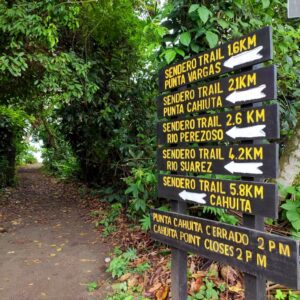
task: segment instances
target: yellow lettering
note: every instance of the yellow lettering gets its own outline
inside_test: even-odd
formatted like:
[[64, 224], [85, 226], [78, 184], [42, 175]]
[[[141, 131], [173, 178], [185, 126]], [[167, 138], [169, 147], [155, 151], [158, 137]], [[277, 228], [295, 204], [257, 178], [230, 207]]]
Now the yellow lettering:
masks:
[[269, 240], [268, 244], [269, 252], [272, 252], [275, 248], [276, 250], [276, 244], [273, 240]]
[[290, 257], [291, 255], [291, 253], [289, 245], [281, 243], [280, 241], [279, 244], [279, 254], [281, 255]]
[[267, 259], [266, 255], [262, 255], [258, 253], [257, 254], [257, 262], [256, 260], [257, 265], [263, 267], [263, 268], [267, 268]]

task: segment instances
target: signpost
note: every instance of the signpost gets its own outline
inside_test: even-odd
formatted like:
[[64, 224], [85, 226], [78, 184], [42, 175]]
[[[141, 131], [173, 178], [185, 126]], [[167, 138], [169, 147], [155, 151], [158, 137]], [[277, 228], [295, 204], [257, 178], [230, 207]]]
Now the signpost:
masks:
[[268, 100], [277, 98], [276, 83], [276, 70], [273, 65], [266, 68], [262, 68], [254, 71], [246, 72], [233, 76], [222, 78], [218, 80], [199, 85], [193, 88], [186, 89], [158, 97], [157, 102], [157, 107], [158, 117], [172, 117], [178, 115], [185, 115], [202, 111], [222, 108]]
[[215, 77], [228, 72], [272, 59], [271, 27], [266, 27], [257, 31], [227, 43], [203, 53], [199, 54], [175, 64], [168, 66], [161, 71], [159, 75], [159, 88], [161, 92], [211, 77]]
[[[153, 238], [172, 247], [172, 300], [187, 300], [187, 278], [186, 267], [188, 251], [238, 268], [245, 273], [245, 296], [247, 300], [265, 300], [265, 283], [267, 279], [300, 289], [299, 256], [299, 245], [298, 241], [264, 232], [264, 217], [278, 218], [278, 198], [277, 185], [263, 182], [263, 178], [274, 178], [278, 176], [279, 146], [267, 140], [278, 139], [280, 134], [278, 105], [259, 105], [268, 100], [277, 99], [275, 66], [259, 68], [253, 65], [272, 59], [272, 39], [270, 26], [257, 31], [180, 62], [164, 68], [159, 75], [159, 87], [161, 92], [173, 90], [158, 97], [157, 104], [158, 118], [171, 119], [160, 121], [157, 127], [158, 148], [157, 153], [158, 171], [170, 172], [158, 175], [158, 197], [171, 200], [173, 212], [164, 212], [156, 210], [151, 211], [151, 234]], [[187, 204], [220, 208], [238, 211], [243, 214], [243, 226], [234, 226], [186, 215]], [[200, 80], [218, 76], [239, 69], [243, 72], [192, 86], [186, 86]], [[214, 178], [216, 174], [231, 175], [226, 180]], [[239, 177], [241, 180], [230, 180], [231, 176]], [[252, 71], [243, 69], [252, 66]], [[235, 106], [240, 106], [236, 109], [227, 110]]]
[[185, 118], [167, 121], [158, 123], [157, 131], [158, 141], [159, 144], [171, 144], [194, 143], [217, 142], [256, 139], [276, 139], [280, 137], [279, 122], [279, 109], [277, 104], [259, 108], [253, 108], [242, 110], [217, 114], [212, 114], [202, 115], [191, 118]]
[[164, 171], [173, 171], [182, 174], [187, 173], [210, 174], [240, 175], [245, 176], [268, 177], [276, 177], [278, 174], [278, 145], [273, 144], [247, 145], [226, 146], [187, 147], [185, 148], [159, 148], [157, 152], [157, 161], [159, 170]]
[[189, 216], [172, 212], [166, 212], [157, 210], [153, 210], [151, 214], [151, 223], [152, 237], [157, 240], [179, 249], [196, 253], [207, 258], [219, 261], [236, 267], [245, 272], [256, 275], [263, 275], [273, 281], [282, 283], [296, 289], [300, 289], [299, 272], [299, 247], [298, 242], [289, 238], [266, 233], [251, 229], [224, 224], [215, 221], [199, 218]]
[[225, 180], [173, 175], [160, 175], [158, 177], [158, 197], [180, 201], [186, 201], [191, 203], [239, 211], [243, 213], [256, 214], [271, 218], [277, 218], [278, 198], [277, 186], [275, 184], [247, 181]]

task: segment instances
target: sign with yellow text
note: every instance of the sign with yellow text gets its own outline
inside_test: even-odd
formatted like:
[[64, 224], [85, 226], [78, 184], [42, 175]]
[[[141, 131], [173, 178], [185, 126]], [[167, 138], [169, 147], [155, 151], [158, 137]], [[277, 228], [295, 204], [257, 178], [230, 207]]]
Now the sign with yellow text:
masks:
[[202, 111], [222, 108], [236, 105], [240, 105], [262, 101], [276, 99], [277, 97], [276, 84], [276, 72], [274, 66], [270, 66], [270, 67], [258, 69], [253, 71], [243, 73], [233, 76], [219, 79], [219, 80], [202, 84], [193, 88], [185, 89], [181, 91], [177, 91], [166, 95], [159, 96], [157, 100], [157, 107], [158, 117], [170, 117], [195, 113]]
[[202, 115], [190, 118], [184, 118], [176, 120], [172, 120], [158, 123], [157, 130], [158, 144], [172, 144], [195, 143], [217, 142], [224, 141], [231, 141], [255, 139], [276, 139], [280, 137], [279, 120], [279, 109], [277, 104], [258, 108], [253, 108], [216, 114], [210, 114]]
[[202, 178], [173, 175], [162, 175], [160, 174], [158, 178], [158, 197], [163, 198], [181, 201], [186, 201], [197, 204], [238, 211], [243, 213], [259, 215], [271, 218], [278, 218], [278, 196], [277, 185], [268, 183], [263, 183], [247, 181], [242, 181], [226, 180]]
[[272, 59], [272, 50], [271, 27], [266, 27], [222, 45], [203, 53], [198, 54], [190, 58], [164, 68], [159, 75], [159, 87], [160, 91], [164, 91], [175, 88], [207, 78], [218, 76], [224, 73], [228, 72], [248, 66], [256, 64]]
[[223, 224], [215, 221], [193, 217], [176, 213], [167, 212], [156, 210], [151, 210], [151, 235], [154, 239], [178, 249], [198, 254], [211, 260], [215, 260], [239, 268], [240, 270], [253, 275], [264, 276], [269, 280], [283, 284], [296, 289], [300, 289], [299, 276], [299, 242], [289, 238], [266, 233], [252, 229]]
[[240, 176], [265, 177], [274, 178], [278, 176], [278, 160], [279, 156], [278, 151], [278, 144], [243, 145], [225, 146], [210, 146], [196, 147], [174, 148], [159, 148], [157, 152], [157, 161], [158, 169], [162, 171], [168, 171], [177, 172], [181, 174], [187, 173], [212, 174], [238, 175]]

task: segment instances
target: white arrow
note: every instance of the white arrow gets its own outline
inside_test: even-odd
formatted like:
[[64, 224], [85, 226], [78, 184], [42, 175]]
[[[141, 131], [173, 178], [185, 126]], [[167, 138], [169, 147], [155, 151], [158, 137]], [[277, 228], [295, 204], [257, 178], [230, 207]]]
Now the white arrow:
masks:
[[189, 200], [200, 204], [206, 204], [206, 200], [204, 198], [208, 195], [204, 193], [196, 193], [188, 192], [185, 190], [183, 190], [183, 191], [179, 193], [179, 196], [185, 201]]
[[264, 163], [237, 163], [233, 161], [231, 161], [231, 162], [225, 165], [224, 168], [233, 174], [234, 173], [242, 173], [259, 174], [263, 174], [263, 172], [258, 168], [264, 165], [262, 164]]
[[267, 96], [266, 95], [266, 94], [262, 92], [266, 87], [266, 85], [264, 84], [257, 87], [242, 91], [235, 91], [226, 97], [226, 100], [230, 102], [235, 104], [237, 102], [243, 102], [251, 100], [261, 99]]
[[246, 138], [265, 137], [266, 135], [265, 131], [264, 133], [264, 127], [265, 129], [266, 125], [254, 125], [256, 126], [252, 126], [241, 128], [235, 126], [230, 129], [231, 130], [226, 131], [226, 134], [232, 138], [234, 139], [239, 138]]
[[240, 65], [257, 60], [263, 57], [259, 52], [263, 49], [263, 46], [259, 46], [251, 50], [249, 50], [231, 57], [224, 62], [223, 65], [228, 68], [233, 68], [236, 66]]

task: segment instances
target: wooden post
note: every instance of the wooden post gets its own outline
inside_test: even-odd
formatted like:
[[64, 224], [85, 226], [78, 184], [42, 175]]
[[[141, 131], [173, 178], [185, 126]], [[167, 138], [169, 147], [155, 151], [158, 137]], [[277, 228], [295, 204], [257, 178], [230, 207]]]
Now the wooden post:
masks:
[[[172, 300], [187, 300], [187, 252], [180, 250], [181, 249], [172, 248], [171, 251], [171, 292]], [[178, 213], [185, 214], [187, 206], [186, 202], [179, 201], [175, 200], [171, 200], [171, 210]], [[177, 89], [179, 91], [183, 90], [187, 88], [187, 86], [184, 86]], [[178, 115], [171, 118], [171, 120], [178, 119]], [[177, 174], [177, 172], [170, 172], [173, 174]], [[177, 148], [177, 143], [176, 145], [172, 145]]]
[[[244, 273], [245, 295], [245, 299], [248, 300], [265, 300], [266, 298], [266, 279], [263, 277], [254, 276], [249, 274]], [[264, 218], [261, 216], [256, 216], [244, 214], [243, 217], [244, 222], [243, 223], [244, 226], [247, 227], [262, 231], [264, 231]]]
[[[260, 277], [244, 273], [245, 298], [247, 300], [266, 300], [266, 279], [262, 276]], [[264, 232], [264, 217], [257, 215], [243, 214], [243, 226], [246, 227], [255, 229]], [[263, 182], [263, 180], [258, 178], [252, 177], [242, 177], [241, 181], [242, 180], [246, 180], [259, 182]], [[253, 104], [249, 104], [241, 107], [260, 107], [262, 103], [257, 103]], [[250, 141], [245, 141], [241, 143], [254, 144], [260, 144], [259, 141], [252, 140]], [[262, 65], [257, 65], [249, 68], [253, 70], [258, 69]]]
[[[171, 290], [172, 300], [187, 300], [187, 252], [174, 248], [172, 248], [171, 253], [172, 257], [171, 264]], [[185, 214], [186, 210], [186, 203], [180, 202], [182, 201], [171, 200], [172, 211], [180, 213]]]

